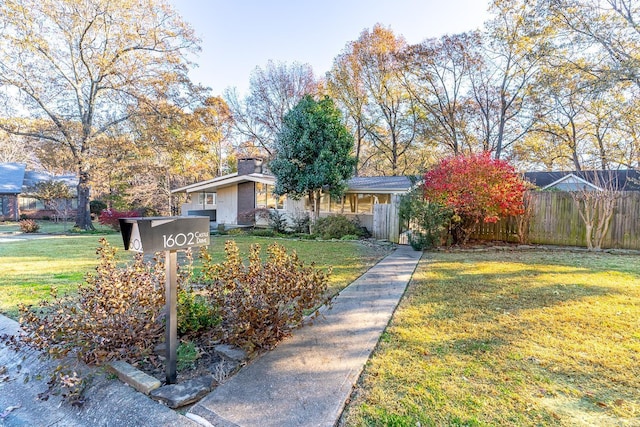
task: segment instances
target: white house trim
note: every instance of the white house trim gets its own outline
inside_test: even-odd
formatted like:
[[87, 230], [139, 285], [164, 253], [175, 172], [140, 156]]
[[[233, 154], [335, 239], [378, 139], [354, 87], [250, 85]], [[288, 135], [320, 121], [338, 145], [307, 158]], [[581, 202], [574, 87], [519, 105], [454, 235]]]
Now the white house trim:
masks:
[[547, 190], [556, 186], [562, 183], [569, 184], [567, 183], [584, 185], [595, 191], [603, 191], [603, 189], [575, 175], [571, 173], [553, 182], [542, 188], [542, 190]]

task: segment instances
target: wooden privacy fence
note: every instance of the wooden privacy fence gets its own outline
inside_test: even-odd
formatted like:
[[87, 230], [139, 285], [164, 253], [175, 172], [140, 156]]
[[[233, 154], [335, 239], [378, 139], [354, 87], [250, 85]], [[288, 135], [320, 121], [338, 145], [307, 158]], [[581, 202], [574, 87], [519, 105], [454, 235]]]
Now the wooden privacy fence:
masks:
[[[531, 192], [531, 215], [528, 226], [528, 243], [576, 246], [586, 246], [586, 235], [585, 226], [579, 214], [578, 209], [570, 194], [566, 192]], [[603, 248], [640, 249], [640, 192], [620, 192], [620, 197], [617, 198], [614, 212], [607, 235], [602, 246]], [[472, 238], [487, 240], [500, 240], [514, 242], [518, 242], [518, 218], [510, 217], [493, 224], [482, 224], [477, 232], [473, 234]]]
[[373, 225], [371, 233], [374, 238], [382, 240], [388, 240], [392, 242], [398, 243], [399, 239], [400, 225], [398, 210], [399, 196], [395, 195], [392, 195], [392, 204], [373, 204]]

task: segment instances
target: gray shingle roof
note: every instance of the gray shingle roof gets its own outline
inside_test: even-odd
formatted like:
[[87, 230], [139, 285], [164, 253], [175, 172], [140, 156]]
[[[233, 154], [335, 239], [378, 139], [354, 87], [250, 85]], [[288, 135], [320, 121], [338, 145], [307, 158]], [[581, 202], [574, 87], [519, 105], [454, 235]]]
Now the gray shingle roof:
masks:
[[619, 170], [603, 171], [565, 171], [543, 172], [526, 172], [523, 177], [538, 187], [542, 188], [551, 184], [567, 175], [572, 174], [593, 184], [604, 183], [611, 183], [617, 190], [634, 191], [640, 191], [640, 172], [636, 170]]
[[0, 163], [0, 194], [19, 194], [21, 191], [24, 179], [26, 165], [19, 163]]
[[405, 176], [378, 176], [376, 177], [354, 177], [347, 181], [349, 191], [371, 191], [375, 190], [384, 191], [409, 191], [412, 185], [411, 180]]

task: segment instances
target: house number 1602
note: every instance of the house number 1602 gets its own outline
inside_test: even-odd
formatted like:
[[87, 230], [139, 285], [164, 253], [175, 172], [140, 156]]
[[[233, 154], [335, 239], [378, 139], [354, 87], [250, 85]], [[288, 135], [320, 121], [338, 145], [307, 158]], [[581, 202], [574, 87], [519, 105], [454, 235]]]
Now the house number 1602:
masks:
[[163, 244], [165, 248], [169, 248], [186, 246], [190, 246], [196, 244], [198, 240], [196, 233], [191, 232], [187, 233], [182, 233], [166, 235], [163, 235]]

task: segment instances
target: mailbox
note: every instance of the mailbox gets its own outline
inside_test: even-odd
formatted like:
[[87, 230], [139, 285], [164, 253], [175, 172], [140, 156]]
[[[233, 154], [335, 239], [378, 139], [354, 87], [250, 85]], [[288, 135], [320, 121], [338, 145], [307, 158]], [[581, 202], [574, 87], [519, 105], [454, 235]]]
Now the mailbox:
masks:
[[170, 251], [200, 246], [208, 246], [210, 242], [210, 217], [191, 217], [146, 217], [124, 218], [119, 219], [125, 250], [150, 253], [162, 251]]
[[200, 246], [208, 246], [210, 242], [210, 217], [191, 217], [145, 217], [123, 218], [119, 219], [125, 250], [150, 253], [165, 251], [166, 284], [165, 289], [166, 295], [165, 336], [166, 350], [166, 384], [174, 384], [177, 377], [177, 288], [177, 250]]

